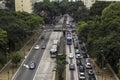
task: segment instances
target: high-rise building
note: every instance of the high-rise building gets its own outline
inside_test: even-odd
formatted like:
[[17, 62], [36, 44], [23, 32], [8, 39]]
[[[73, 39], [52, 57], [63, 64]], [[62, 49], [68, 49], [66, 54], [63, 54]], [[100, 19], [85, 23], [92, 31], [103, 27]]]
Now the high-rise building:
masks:
[[93, 4], [94, 4], [96, 0], [80, 0], [83, 1], [84, 4], [89, 10], [92, 5]]

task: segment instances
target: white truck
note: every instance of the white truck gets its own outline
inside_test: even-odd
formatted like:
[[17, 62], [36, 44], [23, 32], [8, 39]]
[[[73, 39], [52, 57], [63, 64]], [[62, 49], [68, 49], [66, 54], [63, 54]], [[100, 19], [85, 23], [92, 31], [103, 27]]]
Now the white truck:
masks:
[[59, 42], [58, 40], [54, 40], [53, 43], [53, 44], [50, 50], [51, 58], [55, 58], [57, 54], [58, 50]]

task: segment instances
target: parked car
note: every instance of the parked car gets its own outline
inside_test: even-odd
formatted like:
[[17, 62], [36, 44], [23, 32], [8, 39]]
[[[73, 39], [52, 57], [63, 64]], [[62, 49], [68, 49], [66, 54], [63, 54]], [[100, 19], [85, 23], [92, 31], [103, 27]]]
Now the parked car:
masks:
[[82, 72], [86, 71], [85, 70], [83, 65], [80, 65], [79, 67], [79, 71]]
[[82, 64], [81, 60], [78, 60], [76, 59], [77, 66], [82, 65]]
[[89, 70], [88, 71], [88, 75], [93, 76], [94, 74], [93, 70], [91, 69]]
[[75, 55], [76, 59], [80, 59], [81, 58], [80, 54], [77, 54]]
[[80, 52], [79, 49], [76, 49], [75, 52], [77, 54], [81, 53]]
[[47, 48], [46, 47], [45, 43], [44, 46], [43, 44], [41, 48], [43, 49]]
[[69, 64], [69, 69], [71, 70], [75, 70], [75, 64]]
[[43, 36], [42, 34], [41, 39], [44, 39], [44, 35]]
[[85, 73], [84, 72], [80, 72], [79, 75], [79, 80], [86, 80], [85, 75]]
[[37, 45], [33, 48], [37, 50], [41, 47], [38, 45]]
[[85, 65], [86, 69], [92, 69], [91, 63], [86, 63]]
[[36, 66], [35, 62], [31, 62], [29, 66], [29, 69], [32, 70], [36, 68]]
[[89, 75], [88, 80], [96, 80], [95, 76], [90, 76]]

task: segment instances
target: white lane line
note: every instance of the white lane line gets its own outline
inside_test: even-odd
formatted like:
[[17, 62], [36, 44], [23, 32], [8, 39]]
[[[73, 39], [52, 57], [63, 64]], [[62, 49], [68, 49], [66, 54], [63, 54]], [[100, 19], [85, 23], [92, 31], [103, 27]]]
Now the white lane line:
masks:
[[74, 80], [78, 80], [78, 71], [76, 63], [75, 52], [74, 46], [72, 44], [71, 46], [71, 52], [74, 53], [74, 57], [73, 62], [75, 65], [74, 78]]
[[28, 53], [25, 57], [25, 58], [22, 62], [20, 66], [16, 72], [15, 73], [11, 80], [15, 80], [17, 76], [17, 74], [20, 70], [20, 69], [27, 58], [32, 50], [35, 44], [37, 43], [41, 36], [42, 35], [40, 35], [36, 42], [36, 43], [34, 43], [32, 47]]
[[66, 66], [66, 80], [70, 80], [70, 73], [69, 66], [70, 62], [69, 55], [69, 47], [70, 46], [66, 45], [66, 60], [68, 63]]

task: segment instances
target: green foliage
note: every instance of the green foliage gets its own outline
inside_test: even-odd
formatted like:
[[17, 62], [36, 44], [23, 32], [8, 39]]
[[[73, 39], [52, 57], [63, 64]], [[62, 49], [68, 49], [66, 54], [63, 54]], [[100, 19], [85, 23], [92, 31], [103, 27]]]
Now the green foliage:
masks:
[[68, 0], [64, 0], [60, 2], [45, 2], [47, 1], [36, 3], [34, 6], [34, 13], [39, 14], [37, 15], [43, 16], [46, 23], [50, 23], [55, 22], [54, 20], [55, 16], [61, 15], [62, 13], [62, 15], [66, 14], [70, 14], [75, 20], [76, 21], [80, 21], [88, 19], [88, 15], [89, 15], [88, 11], [84, 5], [83, 2], [79, 1], [73, 2], [68, 2]]
[[6, 55], [4, 54], [0, 54], [0, 65], [2, 65], [3, 66], [6, 62]]
[[[102, 58], [101, 54], [103, 54], [105, 57], [107, 62], [109, 62], [112, 67], [115, 71], [116, 72], [118, 72], [118, 69], [117, 64], [119, 60], [120, 54], [119, 56], [120, 51], [119, 46], [120, 48], [120, 34], [119, 36], [120, 30], [120, 2], [115, 2], [117, 3], [111, 3], [111, 4], [109, 3], [105, 4], [105, 6], [104, 7], [108, 5], [109, 5], [109, 6], [105, 8], [102, 12], [102, 15], [97, 13], [94, 13], [98, 15], [100, 16], [95, 17], [93, 18], [94, 22], [86, 22], [86, 24], [84, 23], [81, 25], [80, 23], [78, 26], [83, 28], [80, 29], [79, 31], [80, 35], [79, 33], [80, 38], [82, 38], [86, 43], [88, 53], [93, 57], [96, 57], [99, 63], [100, 61], [101, 63], [101, 56]], [[104, 8], [100, 9], [102, 8], [93, 8], [97, 10], [94, 11], [99, 11], [101, 12], [101, 10]], [[100, 17], [98, 17], [101, 16], [101, 19], [100, 18]], [[82, 27], [83, 25], [85, 27]], [[100, 51], [102, 50], [103, 52]]]
[[[35, 30], [39, 29], [41, 24], [44, 24], [43, 18], [39, 16], [34, 14], [30, 14], [25, 12], [15, 12], [8, 10], [0, 10], [0, 64], [3, 64], [1, 65], [5, 64], [6, 60], [6, 56], [5, 58], [6, 54], [5, 55], [6, 51], [6, 48], [9, 47], [9, 53], [10, 53], [13, 51], [19, 50], [23, 45], [23, 43], [25, 43], [29, 36], [30, 37], [32, 34], [33, 36], [34, 30]], [[13, 57], [14, 57], [13, 62], [17, 64], [17, 63], [18, 62], [20, 61], [20, 57], [19, 57], [18, 53], [12, 53], [14, 54]], [[19, 59], [16, 59], [17, 57]], [[10, 55], [12, 54], [10, 54], [8, 54]], [[14, 61], [18, 61], [16, 62]], [[16, 55], [16, 58], [15, 57]]]
[[59, 78], [59, 80], [63, 80], [63, 76], [62, 76], [65, 69], [65, 65], [67, 64], [66, 59], [66, 55], [62, 54], [64, 55], [57, 55], [57, 56], [56, 60], [57, 58], [56, 63], [57, 63], [56, 68]]
[[90, 9], [90, 14], [89, 14], [91, 17], [92, 18], [96, 17], [96, 15], [101, 16], [102, 14], [103, 9], [109, 5], [111, 4], [111, 2], [101, 1], [96, 1], [92, 6]]
[[86, 22], [78, 22], [78, 27], [77, 27], [79, 31], [81, 30], [88, 25]]
[[[40, 25], [40, 24], [44, 24], [44, 23], [43, 19], [39, 16], [34, 14], [30, 14], [25, 12], [15, 12], [7, 10], [1, 10], [0, 13], [0, 28], [7, 32], [7, 38], [8, 42], [7, 46], [8, 45], [10, 49], [10, 51], [19, 50], [21, 47], [25, 39], [29, 36], [33, 34], [33, 30], [38, 29]], [[2, 47], [4, 47], [3, 45]]]
[[0, 29], [0, 49], [1, 51], [5, 50], [8, 42], [7, 37], [7, 32], [2, 29]]
[[120, 79], [120, 58], [118, 64], [117, 62], [118, 70], [118, 75]]
[[5, 6], [9, 9], [14, 11], [15, 9], [15, 0], [5, 0]]
[[13, 53], [11, 59], [12, 57], [12, 63], [16, 64], [16, 66], [19, 62], [20, 64], [21, 59], [22, 59], [20, 55], [20, 52], [15, 52]]

